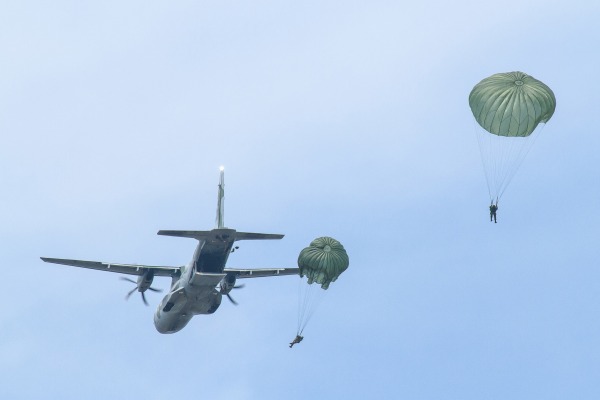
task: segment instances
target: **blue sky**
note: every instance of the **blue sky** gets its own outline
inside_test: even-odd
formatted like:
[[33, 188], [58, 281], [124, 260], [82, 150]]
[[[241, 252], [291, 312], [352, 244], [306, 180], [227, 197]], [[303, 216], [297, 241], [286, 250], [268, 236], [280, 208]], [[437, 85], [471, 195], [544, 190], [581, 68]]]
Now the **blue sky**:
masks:
[[[104, 1], [99, 4], [6, 0], [0, 4], [0, 147], [2, 291], [4, 304], [0, 319], [0, 397], [15, 399], [48, 398], [160, 398], [186, 396], [220, 399], [391, 398], [416, 399], [598, 399], [600, 272], [598, 268], [599, 137], [597, 133], [600, 4], [590, 1], [424, 1], [409, 5], [391, 1], [217, 2]], [[295, 336], [298, 280], [292, 277], [253, 280], [235, 294], [239, 307], [224, 303], [214, 316], [196, 316], [181, 333], [160, 336], [154, 329], [151, 316], [162, 295], [149, 294], [150, 308], [136, 298], [122, 299], [131, 287], [112, 274], [41, 263], [40, 256], [168, 265], [184, 265], [192, 255], [195, 241], [155, 236], [158, 229], [206, 229], [213, 228], [219, 165], [226, 165], [226, 225], [239, 230], [287, 234], [280, 242], [243, 243], [227, 264], [232, 267], [294, 267], [299, 251], [317, 236], [333, 236], [344, 244], [352, 261], [348, 270], [335, 284], [306, 330], [306, 340], [291, 351], [286, 344]], [[503, 197], [496, 224], [489, 224], [487, 191], [467, 100], [472, 86], [493, 73], [517, 70], [532, 74], [554, 90], [558, 107]], [[166, 289], [169, 280], [156, 278], [155, 285]]]

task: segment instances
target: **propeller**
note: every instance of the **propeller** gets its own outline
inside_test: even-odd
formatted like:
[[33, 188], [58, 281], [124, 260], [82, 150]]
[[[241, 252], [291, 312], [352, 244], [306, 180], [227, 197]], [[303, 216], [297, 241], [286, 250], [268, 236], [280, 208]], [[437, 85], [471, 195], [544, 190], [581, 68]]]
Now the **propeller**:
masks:
[[[231, 303], [237, 306], [238, 304], [231, 296], [229, 293], [229, 292], [225, 293], [224, 293], [227, 297]], [[241, 285], [237, 285], [232, 287], [232, 289], [240, 289], [244, 287], [246, 285], [242, 284]]]
[[151, 287], [154, 275], [154, 271], [150, 269], [147, 269], [139, 276], [137, 282], [127, 277], [121, 277], [121, 279], [136, 284], [136, 287], [130, 291], [128, 293], [125, 298], [127, 300], [136, 291], [140, 291], [144, 304], [148, 306], [148, 303], [145, 297], [144, 291], [149, 290], [156, 292], [162, 292], [162, 290]]
[[220, 288], [220, 293], [226, 295], [230, 302], [235, 305], [239, 304], [233, 299], [229, 293], [233, 289], [240, 289], [244, 287], [244, 284], [239, 285], [235, 285], [236, 279], [236, 275], [229, 274], [221, 281]]

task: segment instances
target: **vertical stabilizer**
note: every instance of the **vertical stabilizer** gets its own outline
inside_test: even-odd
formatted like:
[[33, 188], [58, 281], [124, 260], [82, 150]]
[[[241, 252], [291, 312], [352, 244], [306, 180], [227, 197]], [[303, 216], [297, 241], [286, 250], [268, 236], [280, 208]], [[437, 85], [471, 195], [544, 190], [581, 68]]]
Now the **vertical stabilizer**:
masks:
[[224, 228], [224, 168], [222, 165], [220, 168], [220, 180], [218, 188], [218, 201], [216, 217], [215, 228], [219, 229]]

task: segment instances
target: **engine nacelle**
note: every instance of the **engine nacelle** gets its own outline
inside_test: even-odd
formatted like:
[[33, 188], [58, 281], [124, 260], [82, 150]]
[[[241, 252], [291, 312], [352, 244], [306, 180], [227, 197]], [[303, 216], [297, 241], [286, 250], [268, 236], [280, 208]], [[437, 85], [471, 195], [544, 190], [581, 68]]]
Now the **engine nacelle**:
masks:
[[143, 293], [144, 292], [149, 289], [153, 281], [154, 275], [154, 270], [150, 269], [146, 269], [143, 274], [138, 277], [137, 281], [137, 285], [138, 291]]
[[235, 286], [236, 280], [236, 276], [231, 274], [228, 274], [221, 280], [220, 285], [220, 293], [223, 294], [227, 295]]

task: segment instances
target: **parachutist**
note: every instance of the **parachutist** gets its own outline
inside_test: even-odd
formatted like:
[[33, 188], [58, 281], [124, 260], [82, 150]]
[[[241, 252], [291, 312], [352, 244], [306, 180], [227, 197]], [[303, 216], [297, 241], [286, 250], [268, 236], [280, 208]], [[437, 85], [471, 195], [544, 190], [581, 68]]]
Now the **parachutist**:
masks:
[[497, 203], [495, 204], [492, 203], [489, 208], [490, 210], [490, 222], [491, 222], [493, 218], [494, 223], [497, 223], [497, 219], [496, 215], [498, 208]]
[[303, 339], [303, 336], [299, 335], [297, 335], [294, 339], [289, 345], [290, 348], [292, 348], [294, 344], [300, 343]]
[[349, 267], [349, 258], [342, 244], [333, 238], [324, 236], [317, 238], [311, 242], [309, 246], [303, 249], [298, 256], [299, 277], [307, 284], [300, 284], [299, 288], [298, 305], [298, 325], [296, 330], [297, 336], [289, 347], [303, 339], [301, 335], [314, 312], [327, 291], [331, 283], [337, 280], [340, 275]]

